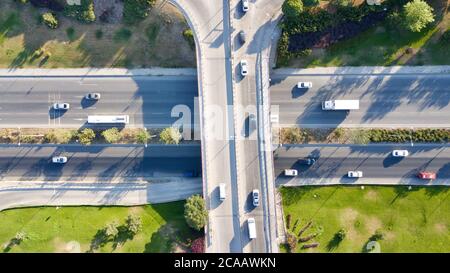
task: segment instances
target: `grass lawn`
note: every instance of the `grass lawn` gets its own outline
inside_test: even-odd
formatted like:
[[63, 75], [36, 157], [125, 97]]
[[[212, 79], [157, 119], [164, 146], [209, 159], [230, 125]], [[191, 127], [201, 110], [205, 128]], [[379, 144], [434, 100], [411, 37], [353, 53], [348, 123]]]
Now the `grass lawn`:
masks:
[[[65, 17], [61, 14], [56, 14], [60, 24], [57, 29], [51, 29], [39, 22], [39, 16], [46, 10], [37, 8], [29, 4], [20, 4], [13, 0], [1, 0], [0, 5], [0, 68], [55, 68], [64, 67], [68, 68], [89, 67], [123, 67], [136, 68], [157, 66], [164, 67], [196, 67], [195, 52], [183, 37], [183, 31], [188, 27], [182, 14], [174, 7], [168, 4], [162, 6], [158, 0], [149, 17], [136, 25], [131, 26], [120, 23], [104, 23], [97, 21], [90, 24], [81, 23], [74, 19]], [[39, 49], [52, 54], [47, 60], [45, 56], [33, 57], [33, 53]]]
[[[351, 39], [337, 43], [326, 49], [314, 49], [311, 55], [304, 57], [291, 58], [286, 64], [278, 64], [279, 66], [300, 67], [339, 66], [381, 66], [404, 65], [446, 65], [450, 64], [450, 44], [446, 44], [439, 39], [443, 32], [450, 27], [450, 15], [446, 7], [447, 0], [429, 0], [435, 11], [436, 18], [435, 24], [431, 26], [419, 33], [414, 33], [390, 26], [385, 22]], [[406, 49], [411, 47], [414, 50], [410, 53], [405, 53]]]
[[[384, 234], [384, 239], [379, 241], [382, 252], [450, 252], [450, 197], [450, 187], [414, 187], [410, 190], [405, 187], [395, 187], [365, 186], [364, 190], [359, 187], [329, 186], [331, 187], [313, 187], [281, 188], [285, 216], [291, 214], [291, 231], [296, 220], [300, 220], [294, 233], [298, 234], [299, 230], [310, 220], [314, 224], [306, 230], [301, 237], [317, 232], [322, 234], [306, 243], [317, 242], [321, 244], [316, 249], [302, 250], [299, 243], [297, 251], [302, 252], [308, 251], [315, 252], [362, 252], [370, 238], [379, 228]], [[345, 238], [339, 243], [333, 238], [342, 227], [347, 233]]]
[[[113, 250], [113, 242], [108, 243], [94, 252], [167, 252], [181, 250], [188, 240], [200, 236], [186, 225], [183, 215], [184, 207], [184, 202], [175, 202], [171, 203], [134, 207], [63, 207], [59, 208], [49, 207], [14, 209], [0, 212], [0, 222], [3, 226], [0, 230], [0, 240], [2, 252], [68, 252], [74, 241], [81, 245], [81, 253], [89, 250], [96, 233], [114, 220], [118, 221], [120, 225], [124, 224], [126, 217], [131, 214], [137, 215], [142, 219], [143, 229], [131, 240], [126, 241], [123, 245]], [[28, 238], [17, 245], [7, 248], [9, 241], [20, 231], [25, 232]]]

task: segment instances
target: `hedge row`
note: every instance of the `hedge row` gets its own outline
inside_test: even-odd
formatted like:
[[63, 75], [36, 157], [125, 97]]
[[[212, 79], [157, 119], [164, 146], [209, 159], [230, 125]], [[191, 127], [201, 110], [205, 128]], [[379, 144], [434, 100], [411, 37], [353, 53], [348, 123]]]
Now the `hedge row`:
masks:
[[385, 142], [402, 143], [411, 141], [416, 142], [445, 143], [450, 142], [450, 129], [418, 129], [414, 130], [404, 129], [370, 129], [368, 133], [371, 142]]

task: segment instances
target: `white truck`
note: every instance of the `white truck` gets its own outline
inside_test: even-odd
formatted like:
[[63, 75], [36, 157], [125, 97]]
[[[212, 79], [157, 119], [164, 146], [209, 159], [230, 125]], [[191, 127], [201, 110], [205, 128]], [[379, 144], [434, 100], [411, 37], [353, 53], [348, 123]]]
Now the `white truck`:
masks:
[[253, 218], [249, 218], [248, 221], [248, 226], [249, 238], [251, 239], [255, 239], [257, 237], [256, 234], [256, 228], [255, 219]]
[[359, 109], [359, 100], [328, 100], [330, 101], [326, 101], [322, 102], [322, 109], [325, 110], [355, 110]]
[[118, 124], [116, 123], [123, 124], [128, 124], [129, 122], [129, 116], [127, 115], [89, 115], [88, 118], [88, 123], [93, 124]]

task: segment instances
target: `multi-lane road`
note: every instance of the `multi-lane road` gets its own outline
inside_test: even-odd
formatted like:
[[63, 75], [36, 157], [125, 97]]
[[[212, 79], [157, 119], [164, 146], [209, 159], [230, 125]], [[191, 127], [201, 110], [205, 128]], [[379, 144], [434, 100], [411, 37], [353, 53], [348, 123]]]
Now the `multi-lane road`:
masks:
[[[27, 127], [45, 127], [78, 128], [84, 126], [87, 121], [87, 116], [94, 114], [125, 114], [130, 116], [130, 122], [129, 127], [169, 127], [179, 118], [177, 110], [172, 117], [172, 110], [182, 109], [187, 106], [191, 111], [191, 121], [193, 117], [194, 101], [198, 95], [197, 81], [195, 76], [142, 76], [130, 77], [126, 76], [120, 77], [83, 77], [14, 77], [0, 78], [0, 127], [6, 128]], [[57, 111], [50, 108], [54, 102], [63, 102], [70, 103], [70, 109], [66, 111]], [[90, 101], [83, 98], [88, 92], [99, 92], [102, 98], [98, 101]], [[180, 104], [184, 107], [175, 107]]]
[[[271, 77], [271, 104], [279, 106], [280, 113], [280, 126], [294, 126], [315, 128], [322, 127], [370, 127], [450, 127], [450, 77], [449, 73], [435, 74], [416, 74], [412, 73], [406, 74], [365, 74], [361, 68], [361, 75], [351, 74], [330, 75], [326, 74], [285, 74], [283, 70], [275, 71]], [[349, 111], [322, 111], [321, 106], [321, 101], [334, 99], [360, 99], [360, 109]], [[314, 86], [308, 90], [295, 88], [298, 81], [310, 81]]]
[[[100, 145], [83, 146], [79, 145], [24, 145], [20, 146], [0, 145], [0, 181], [53, 181], [76, 182], [114, 182], [118, 181], [127, 182], [143, 181], [157, 179], [182, 177], [193, 171], [201, 176], [201, 168], [200, 145], [150, 145], [146, 147], [133, 145], [120, 145], [116, 146]], [[64, 164], [56, 164], [51, 162], [51, 157], [62, 154], [68, 158], [68, 162]]]
[[[303, 145], [283, 146], [275, 151], [275, 170], [277, 177], [277, 184], [295, 186], [303, 185], [342, 184], [351, 185], [355, 183], [374, 184], [410, 184], [423, 185], [427, 184], [436, 185], [450, 185], [450, 146], [446, 145], [421, 144], [409, 145], [393, 145], [373, 144], [371, 145]], [[437, 173], [437, 179], [432, 181], [419, 180], [416, 176], [419, 171], [429, 171]], [[390, 154], [396, 149], [409, 150], [410, 156], [402, 158], [394, 157]], [[347, 178], [347, 172], [355, 170], [362, 171], [364, 177], [356, 179]], [[298, 169], [298, 177], [284, 177], [284, 169]], [[302, 164], [300, 159], [311, 158], [315, 158], [316, 162], [312, 165]]]

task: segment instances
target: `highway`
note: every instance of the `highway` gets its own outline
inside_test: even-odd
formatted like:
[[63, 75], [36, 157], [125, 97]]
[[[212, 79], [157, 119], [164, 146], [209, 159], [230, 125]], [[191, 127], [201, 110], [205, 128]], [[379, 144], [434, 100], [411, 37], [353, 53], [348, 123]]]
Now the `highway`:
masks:
[[[168, 178], [180, 178], [190, 171], [196, 171], [200, 176], [201, 170], [200, 145], [181, 145], [177, 146], [149, 145], [147, 147], [132, 145], [115, 146], [99, 145], [82, 146], [78, 145], [24, 145], [20, 146], [0, 145], [0, 185], [4, 181], [41, 181], [80, 182], [135, 182]], [[51, 162], [51, 157], [55, 155], [63, 155], [68, 158], [68, 162], [64, 164], [56, 164]]]
[[[271, 77], [271, 99], [272, 105], [279, 105], [280, 113], [280, 126], [288, 127], [295, 126], [308, 128], [361, 127], [450, 127], [450, 74], [382, 74], [374, 75], [366, 74], [361, 70], [362, 75], [349, 74], [333, 75], [321, 74], [318, 68], [315, 73], [313, 68], [312, 73], [307, 75], [285, 74], [283, 70], [275, 71]], [[360, 99], [360, 110], [353, 110], [348, 114], [344, 111], [322, 111], [320, 102], [331, 99]], [[298, 81], [311, 81], [314, 86], [308, 90], [300, 90], [295, 87]]]
[[10, 183], [6, 182], [0, 183], [0, 211], [9, 208], [37, 206], [71, 206], [88, 205], [97, 206], [114, 205], [129, 206], [168, 202], [183, 200], [192, 195], [201, 193], [202, 189], [200, 179], [195, 178], [193, 179], [175, 179], [171, 181], [160, 183], [135, 182], [131, 183], [123, 182], [119, 183], [101, 182], [88, 183], [78, 182], [30, 182]]
[[[193, 113], [194, 101], [198, 95], [197, 80], [195, 76], [147, 76], [125, 77], [80, 77], [0, 77], [0, 127], [6, 128], [27, 127], [33, 128], [42, 127], [78, 128], [84, 126], [87, 121], [87, 116], [95, 114], [126, 114], [130, 116], [130, 123], [127, 127], [137, 127], [158, 128], [171, 126], [178, 118], [178, 116], [172, 117], [171, 112], [176, 105], [186, 105]], [[70, 103], [70, 109], [66, 111], [52, 110], [51, 105], [56, 102], [65, 102]], [[97, 102], [84, 99], [85, 95], [90, 92], [97, 92], [101, 94], [101, 99]]]
[[[434, 185], [441, 184], [450, 185], [450, 146], [446, 145], [419, 144], [409, 145], [392, 145], [372, 144], [370, 145], [305, 145], [283, 146], [275, 151], [275, 172], [277, 176], [277, 185], [287, 185], [294, 186], [305, 185], [346, 184], [350, 185], [355, 183], [374, 184], [415, 184], [419, 185], [430, 184]], [[421, 180], [415, 177], [419, 171], [429, 171], [437, 173], [437, 179], [431, 182]], [[396, 158], [391, 155], [393, 149], [405, 149], [409, 151], [410, 155], [404, 158]], [[363, 177], [358, 179], [351, 179], [346, 176], [349, 170], [359, 170], [363, 172]], [[299, 174], [295, 178], [283, 176], [283, 169], [297, 169]], [[312, 166], [301, 164], [297, 159], [311, 157], [318, 159]]]
[[[263, 178], [262, 173], [267, 171], [261, 168], [264, 163], [260, 153], [266, 152], [260, 150], [263, 136], [258, 128], [264, 128], [261, 115], [263, 115], [261, 98], [258, 99], [258, 89], [262, 89], [261, 82], [268, 81], [268, 70], [265, 76], [260, 67], [262, 51], [266, 49], [270, 42], [270, 36], [278, 21], [272, 18], [280, 8], [283, 1], [277, 0], [265, 0], [254, 2], [250, 1], [249, 10], [243, 13], [241, 1], [234, 0], [230, 2], [231, 8], [232, 41], [233, 71], [233, 86], [235, 110], [236, 138], [237, 178], [242, 231], [243, 251], [248, 253], [277, 252], [278, 247], [275, 238], [270, 237], [270, 232], [274, 232], [275, 214], [273, 187], [273, 180], [269, 178], [268, 184]], [[247, 218], [255, 218], [257, 238], [252, 240], [248, 240]], [[259, 190], [261, 197], [261, 205], [255, 208], [252, 203], [251, 193], [255, 189]], [[240, 62], [243, 58], [249, 63], [248, 74], [244, 78], [241, 74]], [[246, 42], [242, 43], [238, 35], [241, 30], [245, 32]], [[255, 121], [250, 120], [250, 115], [255, 116]], [[271, 171], [265, 174], [270, 175]]]

